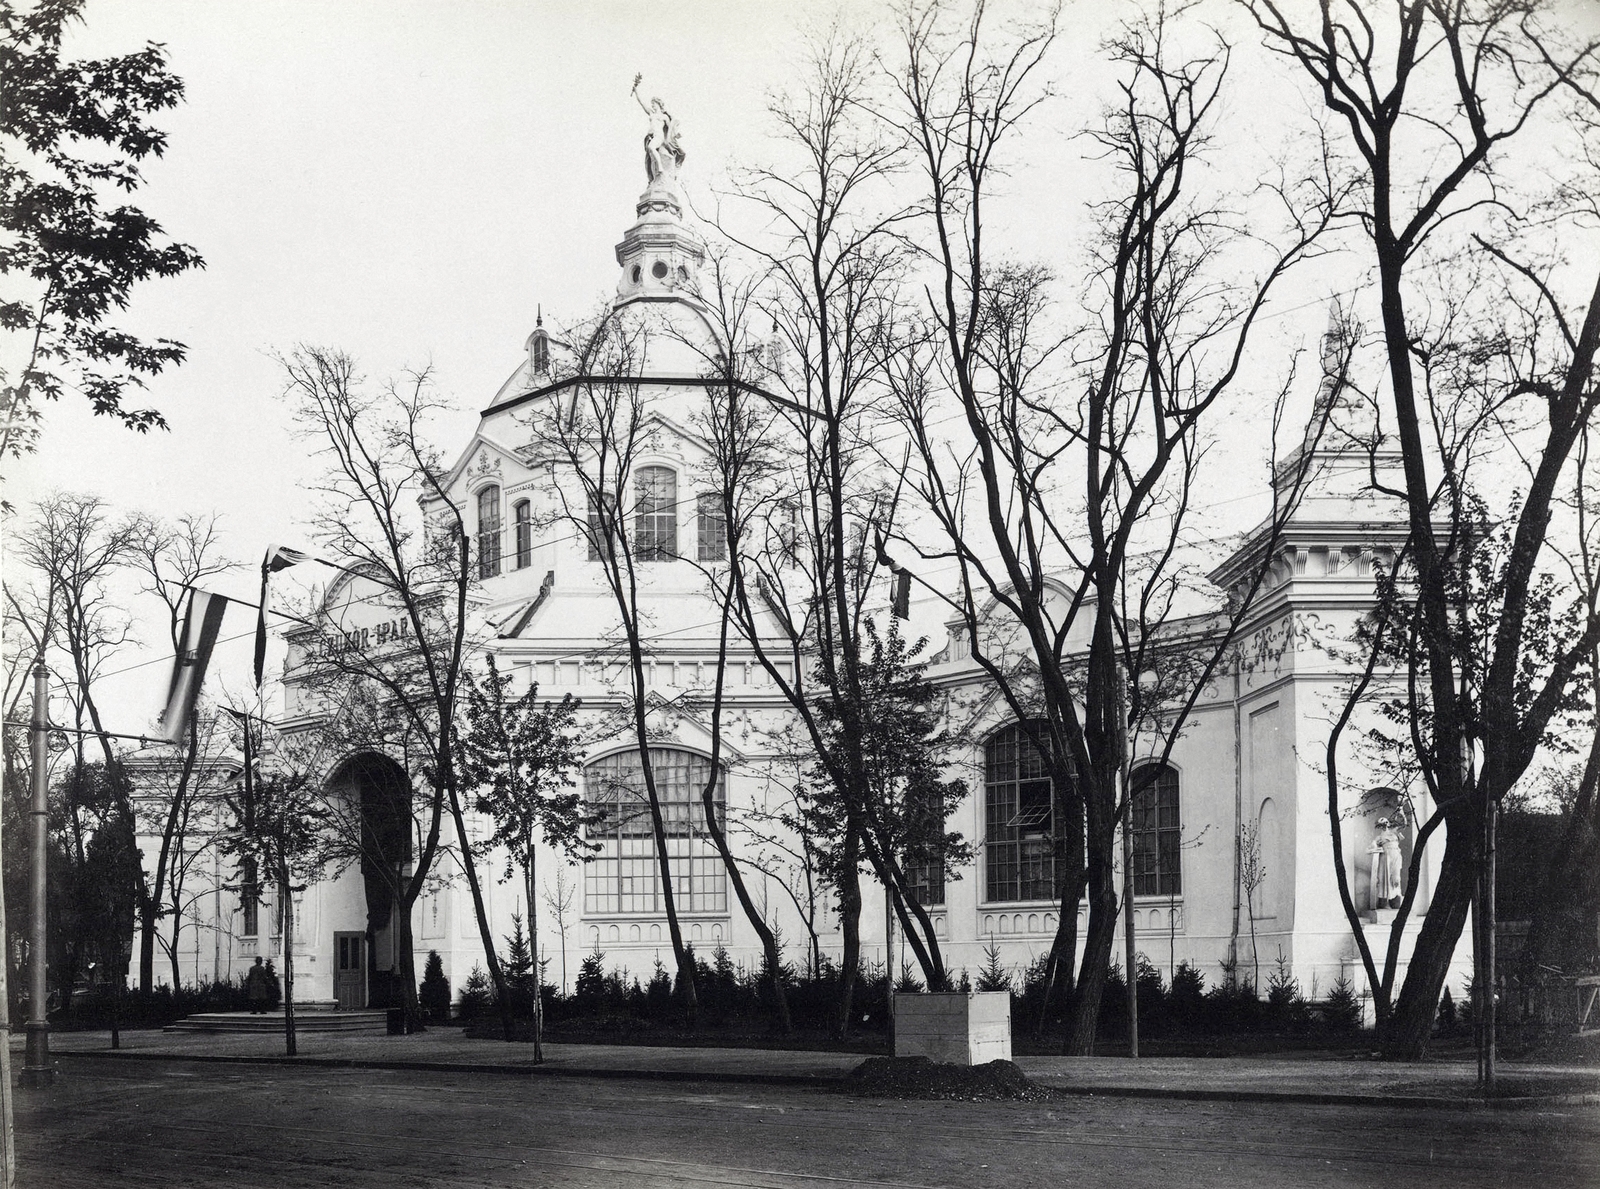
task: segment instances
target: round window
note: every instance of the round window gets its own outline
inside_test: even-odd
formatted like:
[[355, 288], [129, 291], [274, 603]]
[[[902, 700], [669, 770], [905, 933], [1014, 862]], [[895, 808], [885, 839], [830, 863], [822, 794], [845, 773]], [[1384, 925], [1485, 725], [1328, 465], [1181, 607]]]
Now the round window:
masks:
[[658, 280], [665, 278], [668, 273], [668, 267], [663, 261], [656, 261], [652, 268], [652, 275]]
[[631, 269], [631, 281], [636, 284], [640, 282], [642, 276], [642, 272], [640, 267], [636, 265]]

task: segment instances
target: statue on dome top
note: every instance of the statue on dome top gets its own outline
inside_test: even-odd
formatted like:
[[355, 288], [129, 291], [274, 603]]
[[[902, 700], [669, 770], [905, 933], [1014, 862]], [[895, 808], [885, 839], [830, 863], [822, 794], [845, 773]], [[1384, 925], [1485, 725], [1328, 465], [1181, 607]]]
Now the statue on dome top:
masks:
[[679, 142], [679, 132], [677, 122], [666, 109], [660, 98], [653, 98], [647, 107], [638, 92], [643, 74], [636, 74], [632, 94], [651, 122], [651, 131], [644, 137], [645, 157], [648, 182], [653, 183], [664, 177], [670, 179], [675, 177], [686, 156]]

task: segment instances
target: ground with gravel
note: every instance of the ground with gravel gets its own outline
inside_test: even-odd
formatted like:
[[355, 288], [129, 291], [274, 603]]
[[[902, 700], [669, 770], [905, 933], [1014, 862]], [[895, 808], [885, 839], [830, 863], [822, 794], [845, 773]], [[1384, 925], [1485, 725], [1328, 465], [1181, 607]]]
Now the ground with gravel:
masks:
[[1537, 1185], [1542, 1189], [1593, 1185], [1600, 1162], [1600, 1110], [1579, 1108], [1502, 1112], [1269, 1103], [1216, 1103], [1073, 1096], [1041, 1101], [941, 1101], [864, 1097], [834, 1087], [695, 1084], [591, 1078], [244, 1065], [160, 1059], [123, 1061], [67, 1055], [56, 1087], [17, 1096], [21, 1184], [36, 1189], [160, 1186], [164, 1189], [421, 1189], [559, 1186], [931, 1187], [1016, 1189], [1181, 1184], [1187, 1189], [1230, 1189], [1254, 1184], [1297, 1188]]

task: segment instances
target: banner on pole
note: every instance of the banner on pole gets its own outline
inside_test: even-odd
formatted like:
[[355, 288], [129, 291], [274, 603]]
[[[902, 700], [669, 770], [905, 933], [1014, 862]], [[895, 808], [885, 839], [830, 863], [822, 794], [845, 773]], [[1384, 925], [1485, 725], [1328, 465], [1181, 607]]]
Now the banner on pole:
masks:
[[214, 645], [217, 640], [228, 599], [196, 588], [191, 591], [165, 708], [160, 718], [160, 736], [170, 743], [178, 743], [196, 703]]

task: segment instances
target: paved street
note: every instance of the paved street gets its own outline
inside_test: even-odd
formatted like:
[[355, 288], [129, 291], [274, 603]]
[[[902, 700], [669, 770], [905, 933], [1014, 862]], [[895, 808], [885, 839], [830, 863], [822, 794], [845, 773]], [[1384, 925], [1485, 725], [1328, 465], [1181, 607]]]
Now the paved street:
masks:
[[411, 1071], [292, 1068], [156, 1060], [121, 1062], [64, 1055], [56, 1088], [17, 1098], [22, 1184], [30, 1188], [125, 1185], [262, 1187], [339, 1186], [789, 1186], [793, 1185], [994, 1186], [1319, 1186], [1448, 1184], [1454, 1187], [1595, 1185], [1600, 1167], [1600, 1108], [1579, 1107], [1521, 1111], [1417, 1110], [1268, 1103], [1229, 1104], [1076, 1097], [1041, 1103], [918, 1103], [862, 1099], [824, 1088], [690, 1084]]

